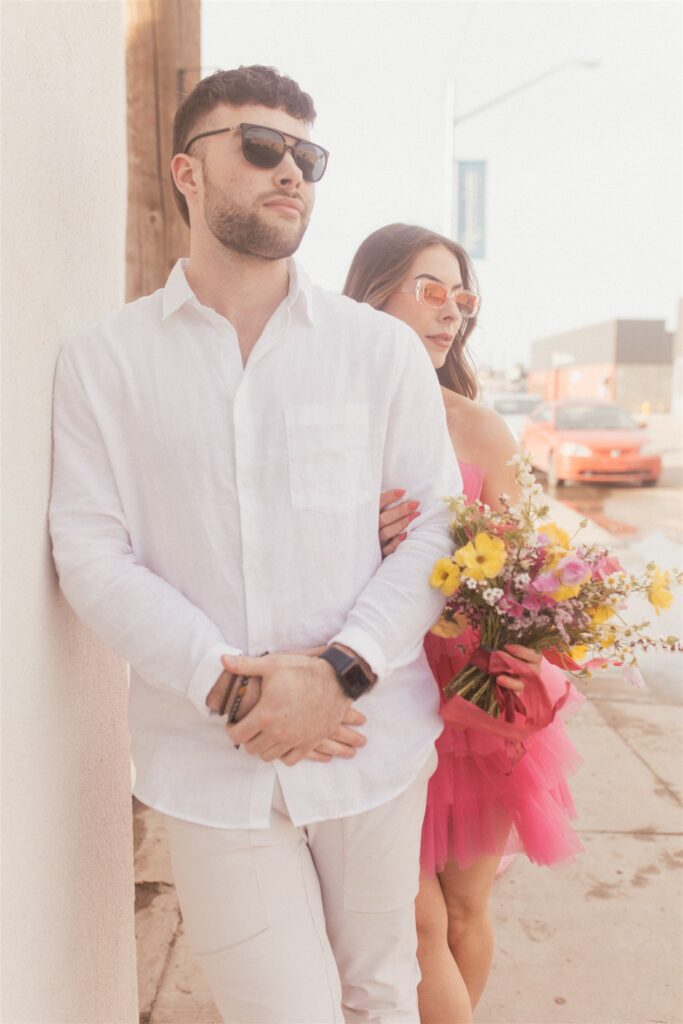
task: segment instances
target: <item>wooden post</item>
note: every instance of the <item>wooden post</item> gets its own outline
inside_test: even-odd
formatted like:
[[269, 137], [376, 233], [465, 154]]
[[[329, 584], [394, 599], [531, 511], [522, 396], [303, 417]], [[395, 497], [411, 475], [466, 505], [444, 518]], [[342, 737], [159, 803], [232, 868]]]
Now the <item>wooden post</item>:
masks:
[[128, 167], [128, 204], [126, 250], [126, 300], [131, 301], [162, 287], [174, 263], [181, 256], [189, 254], [189, 232], [181, 218], [173, 197], [169, 166], [172, 155], [172, 125], [175, 112], [182, 97], [178, 91], [189, 92], [200, 78], [200, 0], [127, 0], [125, 7]]

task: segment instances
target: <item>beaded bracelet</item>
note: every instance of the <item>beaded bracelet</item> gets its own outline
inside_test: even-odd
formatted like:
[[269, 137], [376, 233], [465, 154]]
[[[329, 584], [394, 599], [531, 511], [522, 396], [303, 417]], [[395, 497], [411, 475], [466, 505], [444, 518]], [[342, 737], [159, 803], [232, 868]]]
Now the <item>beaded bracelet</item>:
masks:
[[238, 677], [233, 674], [229, 676], [229, 681], [224, 694], [218, 713], [221, 716], [225, 714], [236, 682]]
[[247, 676], [240, 676], [237, 692], [228, 717], [228, 724], [234, 724], [236, 721], [236, 717], [243, 698], [251, 678]]

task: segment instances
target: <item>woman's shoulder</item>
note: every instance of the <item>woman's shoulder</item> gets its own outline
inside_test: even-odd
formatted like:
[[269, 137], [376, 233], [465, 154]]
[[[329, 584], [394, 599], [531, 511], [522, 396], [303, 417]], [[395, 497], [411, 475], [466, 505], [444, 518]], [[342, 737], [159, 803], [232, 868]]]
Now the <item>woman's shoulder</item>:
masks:
[[513, 436], [503, 418], [492, 409], [478, 402], [442, 387], [448, 425], [456, 452], [461, 459], [486, 464], [486, 457], [493, 447], [502, 446], [505, 451], [513, 452], [516, 448]]

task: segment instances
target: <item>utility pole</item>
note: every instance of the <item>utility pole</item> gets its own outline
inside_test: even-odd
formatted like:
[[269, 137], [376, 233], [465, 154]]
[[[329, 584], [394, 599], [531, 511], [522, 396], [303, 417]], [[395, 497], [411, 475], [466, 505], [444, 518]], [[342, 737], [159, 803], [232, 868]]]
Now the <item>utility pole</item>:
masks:
[[128, 174], [128, 200], [126, 246], [126, 300], [131, 301], [162, 286], [177, 258], [189, 254], [189, 232], [181, 218], [173, 197], [169, 167], [172, 154], [172, 125], [175, 112], [183, 94], [189, 92], [200, 78], [200, 0], [125, 0]]

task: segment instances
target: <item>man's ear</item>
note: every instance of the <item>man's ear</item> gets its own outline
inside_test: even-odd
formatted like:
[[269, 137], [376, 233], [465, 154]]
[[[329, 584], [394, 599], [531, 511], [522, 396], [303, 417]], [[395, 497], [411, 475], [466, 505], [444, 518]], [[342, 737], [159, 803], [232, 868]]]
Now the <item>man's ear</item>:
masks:
[[191, 196], [196, 197], [201, 179], [201, 162], [193, 159], [188, 155], [180, 153], [174, 155], [171, 161], [171, 173], [176, 186], [188, 203]]

